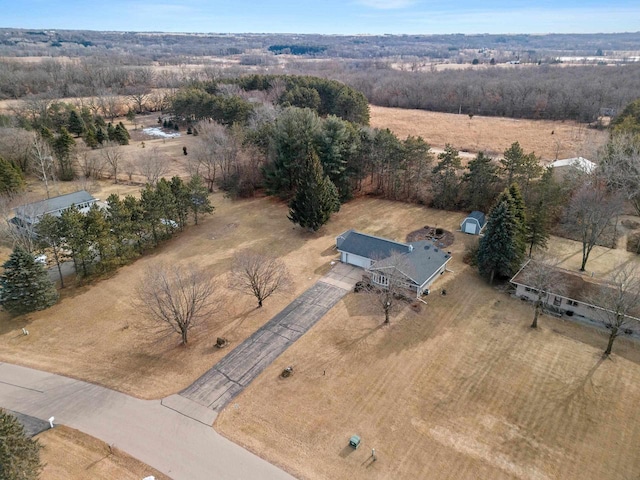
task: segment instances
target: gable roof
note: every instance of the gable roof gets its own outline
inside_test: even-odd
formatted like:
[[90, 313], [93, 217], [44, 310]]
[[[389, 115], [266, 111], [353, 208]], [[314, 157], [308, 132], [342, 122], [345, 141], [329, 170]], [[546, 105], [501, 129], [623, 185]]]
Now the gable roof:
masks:
[[[602, 293], [610, 288], [610, 284], [605, 281], [601, 280], [576, 272], [556, 267], [549, 267], [557, 277], [556, 282], [563, 285], [563, 293], [554, 292], [551, 288], [548, 293], [560, 297], [572, 300], [588, 305], [592, 305], [600, 309], [604, 308], [594, 303]], [[527, 280], [528, 274], [527, 266], [535, 264], [535, 260], [529, 260], [514, 276], [511, 280], [511, 283], [528, 287], [532, 287]], [[636, 318], [640, 318], [640, 311], [635, 310], [630, 313]]]
[[554, 168], [563, 167], [568, 167], [572, 166], [586, 173], [591, 173], [595, 169], [597, 165], [593, 162], [582, 157], [575, 157], [573, 158], [563, 159], [552, 162], [552, 163], [548, 165]]
[[15, 210], [16, 214], [20, 216], [32, 216], [43, 215], [47, 213], [54, 212], [68, 208], [75, 204], [78, 205], [87, 202], [93, 202], [98, 201], [90, 194], [84, 190], [80, 190], [80, 191], [51, 198], [36, 202], [31, 203], [17, 207]]
[[471, 218], [477, 220], [481, 228], [485, 225], [486, 221], [486, 217], [484, 213], [480, 211], [472, 211], [463, 221], [463, 222], [469, 218]]
[[408, 253], [410, 249], [409, 245], [402, 243], [358, 232], [352, 229], [338, 236], [336, 240], [337, 250], [371, 259], [383, 259], [389, 257], [394, 251], [403, 254]]

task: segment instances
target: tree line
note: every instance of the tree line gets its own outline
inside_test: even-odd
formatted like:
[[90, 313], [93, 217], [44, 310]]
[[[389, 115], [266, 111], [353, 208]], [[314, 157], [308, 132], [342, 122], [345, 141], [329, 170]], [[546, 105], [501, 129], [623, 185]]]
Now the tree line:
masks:
[[381, 106], [428, 110], [433, 111], [519, 118], [562, 120], [574, 120], [582, 122], [595, 122], [604, 110], [619, 112], [636, 97], [640, 87], [640, 65], [629, 64], [613, 68], [608, 66], [581, 66], [561, 67], [548, 65], [459, 70], [448, 70], [429, 72], [405, 72], [388, 69], [384, 70], [357, 71], [340, 75], [344, 81], [365, 94], [370, 103]]
[[[121, 198], [115, 194], [108, 196], [106, 208], [102, 208], [94, 203], [85, 214], [74, 205], [63, 211], [60, 216], [45, 215], [32, 227], [28, 225], [13, 226], [15, 247], [0, 279], [0, 302], [6, 310], [17, 314], [46, 308], [57, 300], [57, 295], [43, 266], [34, 260], [34, 251], [44, 251], [52, 258], [59, 275], [60, 285], [64, 288], [62, 263], [70, 259], [78, 276], [84, 277], [109, 271], [129, 262], [186, 227], [190, 218], [197, 225], [202, 216], [213, 212], [206, 186], [199, 176], [193, 176], [186, 182], [175, 175], [170, 181], [162, 177], [155, 185], [147, 184], [142, 191], [139, 199], [131, 195]], [[26, 274], [31, 281], [23, 280]]]
[[322, 116], [335, 115], [352, 122], [365, 125], [369, 123], [369, 109], [367, 100], [361, 93], [346, 85], [336, 81], [317, 77], [280, 75], [260, 75], [254, 74], [208, 82], [195, 82], [187, 88], [181, 90], [171, 97], [169, 109], [176, 119], [184, 123], [206, 119], [212, 119], [224, 125], [247, 124], [261, 93], [262, 100], [276, 106], [287, 107], [291, 106], [310, 109]]

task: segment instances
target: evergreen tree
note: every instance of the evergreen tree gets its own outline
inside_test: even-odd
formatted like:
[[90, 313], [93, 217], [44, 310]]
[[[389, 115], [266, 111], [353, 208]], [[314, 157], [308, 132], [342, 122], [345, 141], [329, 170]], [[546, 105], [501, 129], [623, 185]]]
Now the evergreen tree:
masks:
[[69, 112], [68, 127], [69, 132], [79, 137], [82, 135], [85, 130], [85, 124], [81, 116], [77, 112], [76, 110], [72, 110]]
[[465, 173], [462, 180], [465, 186], [465, 205], [471, 210], [478, 210], [487, 212], [494, 200], [499, 179], [497, 172], [497, 167], [493, 163], [491, 158], [481, 152], [472, 160], [467, 164], [468, 173]]
[[546, 249], [548, 240], [550, 235], [549, 230], [549, 220], [548, 213], [541, 204], [528, 217], [526, 233], [526, 241], [528, 248], [528, 254], [530, 258], [534, 248], [539, 248]]
[[99, 142], [97, 136], [97, 132], [94, 126], [90, 124], [87, 128], [85, 133], [84, 140], [85, 143], [89, 148], [96, 149], [101, 142]]
[[432, 187], [433, 199], [433, 207], [441, 209], [452, 209], [456, 208], [459, 183], [457, 171], [462, 168], [459, 152], [449, 144], [447, 144], [444, 151], [438, 155], [439, 162], [433, 169]]
[[290, 209], [288, 217], [291, 221], [311, 230], [316, 231], [330, 219], [331, 214], [338, 211], [340, 206], [339, 199], [339, 194], [335, 186], [324, 172], [317, 155], [311, 154], [307, 161], [295, 194], [289, 204]]
[[89, 269], [93, 261], [93, 255], [86, 228], [84, 215], [78, 209], [74, 204], [71, 207], [64, 210], [60, 217], [62, 233], [71, 254], [76, 272], [79, 272], [79, 268], [82, 267], [82, 275], [87, 276], [89, 273]]
[[273, 152], [273, 161], [265, 167], [265, 185], [269, 194], [278, 195], [285, 198], [290, 196], [296, 190], [301, 174], [310, 155], [315, 152], [315, 143], [319, 133], [321, 124], [317, 115], [313, 110], [290, 107], [280, 113], [277, 119], [272, 138]]
[[525, 155], [523, 150], [519, 143], [520, 142], [514, 142], [509, 148], [504, 151], [503, 156], [504, 158], [499, 161], [502, 165], [502, 169], [506, 176], [507, 185], [511, 185], [520, 173], [524, 160]]
[[187, 188], [189, 192], [191, 201], [190, 202], [190, 208], [194, 216], [194, 221], [197, 226], [198, 224], [198, 217], [199, 215], [213, 212], [214, 208], [209, 199], [209, 192], [201, 176], [197, 175], [192, 176], [187, 184]]
[[96, 138], [97, 142], [101, 145], [106, 141], [108, 140], [108, 136], [105, 132], [105, 130], [101, 127], [97, 127], [96, 132]]
[[109, 139], [122, 145], [128, 145], [129, 143], [130, 136], [126, 128], [120, 121], [117, 125], [109, 135]]
[[179, 176], [174, 176], [170, 182], [171, 191], [175, 200], [175, 204], [177, 217], [179, 226], [182, 230], [186, 225], [191, 203], [191, 195], [184, 181]]
[[48, 249], [52, 252], [58, 271], [61, 288], [64, 288], [64, 280], [61, 267], [64, 243], [64, 239], [60, 217], [58, 217], [47, 214], [41, 218], [36, 227], [37, 238], [40, 246]]
[[62, 127], [59, 134], [53, 142], [53, 149], [59, 164], [58, 178], [65, 181], [73, 180], [75, 174], [72, 163], [71, 155], [75, 141], [66, 128]]
[[116, 136], [115, 127], [110, 121], [107, 125], [107, 139], [110, 141], [117, 141]]
[[48, 308], [56, 303], [58, 299], [58, 294], [44, 266], [36, 262], [33, 256], [21, 247], [17, 246], [12, 253], [8, 261], [3, 265], [4, 271], [0, 278], [0, 304], [9, 312], [17, 315]]
[[91, 245], [92, 249], [97, 251], [101, 266], [108, 265], [110, 260], [114, 256], [113, 249], [114, 251], [113, 239], [105, 213], [95, 202], [84, 216], [84, 226], [86, 234], [86, 242]]
[[480, 239], [477, 257], [477, 261], [480, 273], [484, 277], [492, 284], [495, 277], [508, 277], [514, 274], [519, 265], [518, 239], [518, 225], [508, 201], [504, 198], [491, 211], [484, 236]]
[[37, 480], [42, 469], [42, 465], [40, 459], [40, 451], [41, 445], [35, 440], [28, 437], [22, 425], [16, 417], [0, 409], [0, 479], [7, 480]]
[[0, 194], [4, 195], [11, 196], [23, 190], [25, 186], [25, 182], [19, 169], [9, 162], [0, 156]]
[[334, 116], [329, 116], [323, 123], [317, 139], [317, 149], [324, 171], [339, 190], [340, 197], [343, 201], [351, 197], [351, 187], [349, 175], [346, 173], [347, 161], [353, 149], [353, 143], [349, 125], [346, 121]]

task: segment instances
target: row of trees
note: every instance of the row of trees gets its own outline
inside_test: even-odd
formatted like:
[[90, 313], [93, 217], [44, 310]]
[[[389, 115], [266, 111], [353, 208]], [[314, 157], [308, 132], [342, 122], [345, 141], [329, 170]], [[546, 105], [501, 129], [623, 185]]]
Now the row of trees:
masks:
[[357, 71], [344, 74], [340, 77], [350, 85], [364, 93], [372, 104], [390, 107], [410, 108], [444, 112], [522, 118], [564, 120], [569, 119], [585, 122], [595, 122], [603, 111], [619, 111], [636, 98], [640, 85], [640, 66], [631, 64], [613, 70], [606, 66], [596, 66], [563, 68], [546, 65], [538, 66], [520, 66], [516, 68], [452, 70], [429, 72], [373, 71]]

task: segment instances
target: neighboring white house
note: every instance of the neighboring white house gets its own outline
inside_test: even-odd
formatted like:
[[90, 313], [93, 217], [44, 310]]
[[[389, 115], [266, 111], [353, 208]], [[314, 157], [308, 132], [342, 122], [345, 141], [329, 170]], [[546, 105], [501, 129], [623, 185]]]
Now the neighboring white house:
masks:
[[[555, 267], [553, 269], [558, 278], [557, 282], [563, 284], [563, 294], [557, 293], [552, 290], [546, 292], [545, 309], [556, 313], [574, 317], [579, 317], [593, 322], [602, 323], [607, 311], [598, 305], [592, 303], [606, 284], [599, 282], [593, 278], [585, 276], [575, 272]], [[528, 261], [514, 276], [510, 281], [516, 288], [516, 296], [522, 299], [532, 301], [538, 300], [539, 291], [527, 284], [527, 269], [534, 261]], [[634, 330], [640, 333], [640, 311], [637, 316], [628, 316], [634, 320]]]
[[576, 157], [572, 158], [562, 159], [553, 162], [548, 165], [554, 169], [554, 176], [559, 179], [563, 177], [572, 170], [577, 170], [581, 172], [589, 174], [593, 172], [597, 166], [595, 163], [582, 157]]
[[[408, 243], [402, 243], [354, 231], [349, 230], [336, 237], [337, 250], [341, 253], [341, 262], [364, 268], [371, 274], [372, 281], [381, 286], [389, 285], [384, 273], [390, 268], [398, 269], [406, 279], [406, 287], [416, 292], [417, 298], [428, 291], [432, 283], [444, 273], [447, 264], [451, 259], [450, 252], [443, 250], [433, 243], [425, 240]], [[390, 257], [395, 253], [401, 255], [403, 259], [403, 266], [392, 265]]]
[[472, 211], [463, 221], [460, 227], [462, 232], [475, 235], [479, 235], [486, 225], [486, 219], [485, 214], [479, 211]]
[[16, 226], [24, 227], [36, 225], [44, 215], [60, 216], [63, 211], [74, 205], [83, 213], [88, 212], [91, 205], [99, 201], [84, 190], [76, 192], [44, 200], [23, 205], [14, 209], [15, 217], [11, 220]]

